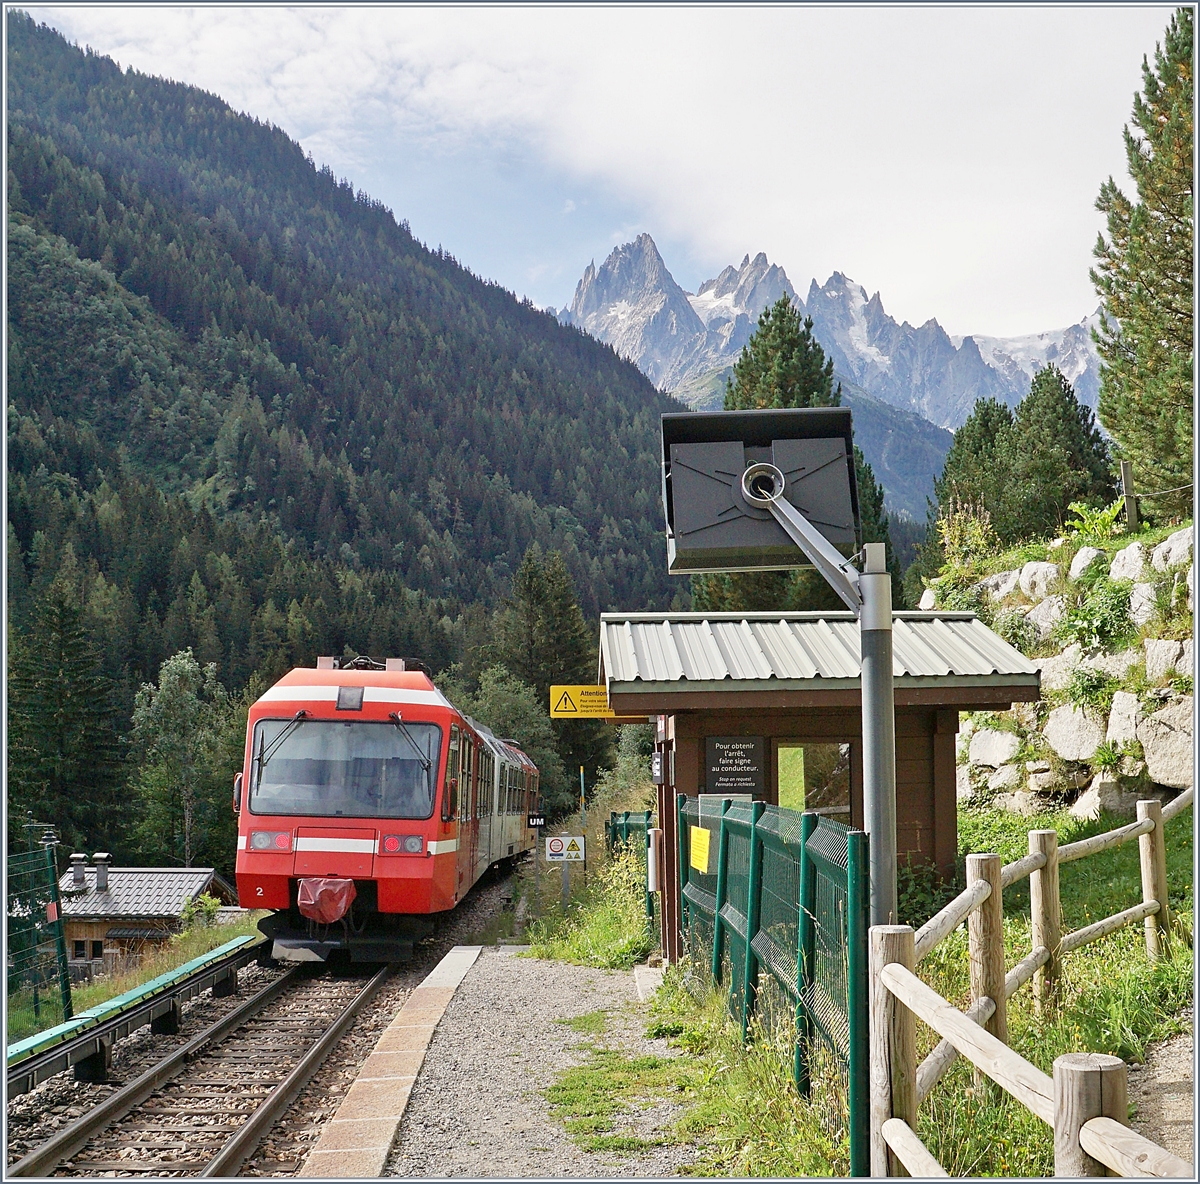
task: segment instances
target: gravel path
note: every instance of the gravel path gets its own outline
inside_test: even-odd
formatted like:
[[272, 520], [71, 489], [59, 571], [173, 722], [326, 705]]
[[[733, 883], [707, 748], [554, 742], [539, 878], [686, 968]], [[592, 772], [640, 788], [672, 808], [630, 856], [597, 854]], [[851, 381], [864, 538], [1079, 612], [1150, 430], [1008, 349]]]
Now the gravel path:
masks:
[[1194, 1162], [1194, 1066], [1193, 1035], [1183, 1034], [1150, 1048], [1145, 1065], [1129, 1065], [1129, 1098], [1137, 1107], [1131, 1126], [1140, 1133], [1183, 1159]]
[[[588, 1042], [622, 1051], [629, 1055], [678, 1056], [663, 1040], [645, 1040], [633, 973], [603, 971], [515, 956], [512, 947], [486, 947], [451, 1002], [433, 1038], [387, 1165], [387, 1175], [418, 1177], [598, 1178], [674, 1176], [696, 1157], [693, 1145], [673, 1143], [626, 1155], [584, 1152], [550, 1115], [542, 1092], [563, 1069], [586, 1062]], [[628, 1114], [617, 1117], [614, 1131], [649, 1139], [669, 1133], [682, 1108], [665, 1102], [638, 1110], [636, 1101]], [[608, 1013], [605, 1032], [587, 1037], [555, 1021], [602, 1010]]]

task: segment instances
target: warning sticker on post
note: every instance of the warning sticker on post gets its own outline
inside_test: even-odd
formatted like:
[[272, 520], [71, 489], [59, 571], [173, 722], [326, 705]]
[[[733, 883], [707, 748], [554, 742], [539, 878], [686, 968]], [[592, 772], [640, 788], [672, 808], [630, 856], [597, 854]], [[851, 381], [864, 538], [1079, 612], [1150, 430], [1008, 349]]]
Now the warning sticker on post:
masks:
[[689, 829], [690, 866], [707, 875], [709, 869], [710, 847], [711, 832], [707, 828], [693, 825]]
[[561, 835], [546, 838], [546, 858], [548, 862], [557, 862], [585, 861], [585, 836], [565, 836]]

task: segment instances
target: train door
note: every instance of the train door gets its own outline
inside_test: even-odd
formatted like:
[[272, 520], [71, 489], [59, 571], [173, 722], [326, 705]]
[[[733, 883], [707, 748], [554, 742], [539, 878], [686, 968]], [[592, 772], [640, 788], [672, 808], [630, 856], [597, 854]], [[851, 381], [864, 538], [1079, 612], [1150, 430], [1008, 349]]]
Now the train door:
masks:
[[474, 745], [471, 736], [464, 731], [461, 738], [460, 753], [460, 785], [458, 799], [458, 817], [459, 821], [457, 857], [457, 896], [460, 900], [470, 886], [466, 881], [470, 866], [473, 781], [474, 763], [473, 759]]

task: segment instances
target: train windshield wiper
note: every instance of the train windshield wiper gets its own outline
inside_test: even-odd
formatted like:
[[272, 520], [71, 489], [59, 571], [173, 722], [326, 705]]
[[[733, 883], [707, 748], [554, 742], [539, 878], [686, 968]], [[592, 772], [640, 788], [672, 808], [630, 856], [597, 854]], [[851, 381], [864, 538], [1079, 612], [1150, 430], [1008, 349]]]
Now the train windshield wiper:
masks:
[[265, 732], [264, 736], [264, 745], [258, 757], [259, 778], [266, 764], [276, 752], [284, 740], [307, 716], [307, 712], [302, 709], [292, 718], [281, 732], [271, 743], [269, 747], [265, 744]]
[[426, 774], [430, 773], [432, 765], [430, 758], [420, 748], [397, 712], [389, 713], [389, 718], [403, 735], [418, 757]]

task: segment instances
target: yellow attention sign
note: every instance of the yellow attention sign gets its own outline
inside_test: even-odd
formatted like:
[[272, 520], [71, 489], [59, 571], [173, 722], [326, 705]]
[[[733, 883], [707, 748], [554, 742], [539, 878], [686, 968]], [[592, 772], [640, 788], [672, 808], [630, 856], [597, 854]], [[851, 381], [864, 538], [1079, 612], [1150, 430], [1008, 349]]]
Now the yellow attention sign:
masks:
[[550, 692], [550, 718], [603, 719], [613, 719], [617, 715], [609, 706], [606, 686], [588, 685], [552, 685]]
[[691, 825], [689, 831], [690, 866], [703, 873], [707, 874], [709, 870], [710, 842], [710, 832], [707, 828]]

